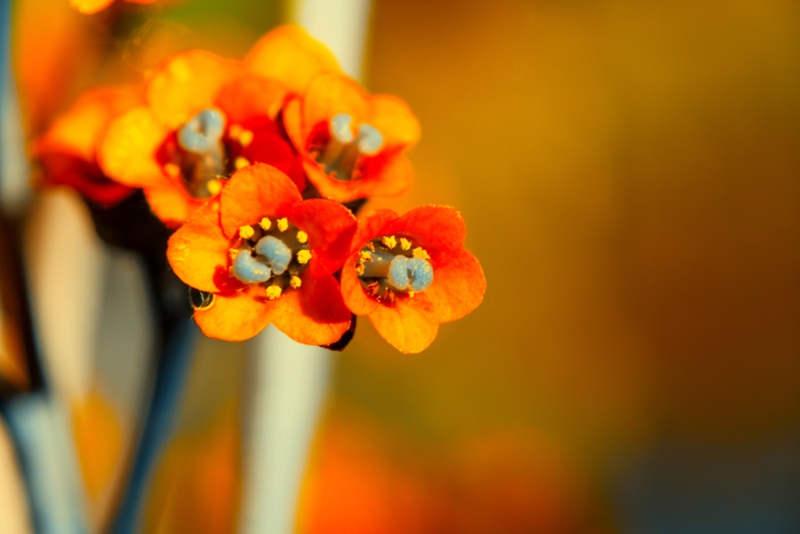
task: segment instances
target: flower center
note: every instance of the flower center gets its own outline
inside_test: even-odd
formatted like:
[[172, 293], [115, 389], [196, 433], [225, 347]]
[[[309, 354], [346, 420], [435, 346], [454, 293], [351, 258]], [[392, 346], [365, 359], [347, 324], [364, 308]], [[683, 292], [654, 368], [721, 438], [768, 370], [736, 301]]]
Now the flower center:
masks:
[[207, 198], [214, 195], [215, 186], [208, 186], [224, 173], [226, 162], [226, 153], [223, 141], [223, 136], [226, 126], [226, 117], [216, 109], [206, 109], [197, 114], [178, 131], [178, 144], [186, 152], [183, 161], [183, 173], [189, 193], [196, 198]]
[[253, 143], [254, 131], [248, 130], [237, 124], [230, 125], [226, 133], [227, 119], [223, 113], [215, 109], [206, 109], [196, 115], [177, 131], [177, 147], [169, 144], [166, 149], [164, 169], [167, 175], [175, 179], [182, 179], [188, 193], [196, 199], [206, 199], [217, 195], [221, 190], [223, 181], [238, 169], [250, 165], [250, 161], [241, 156], [232, 159], [232, 155]]
[[434, 271], [427, 252], [421, 247], [414, 247], [412, 241], [403, 237], [398, 239], [394, 236], [385, 236], [368, 242], [360, 251], [356, 266], [356, 271], [362, 286], [369, 295], [380, 301], [394, 302], [400, 295], [410, 297], [429, 288], [434, 279]]
[[233, 276], [245, 284], [259, 284], [265, 286], [267, 299], [274, 300], [288, 289], [297, 289], [302, 285], [301, 276], [312, 257], [309, 247], [307, 234], [284, 218], [273, 221], [265, 217], [258, 224], [240, 227], [238, 241], [239, 247], [231, 248], [231, 264], [230, 271]]
[[353, 120], [350, 115], [342, 113], [333, 117], [328, 124], [329, 138], [323, 149], [316, 156], [316, 161], [321, 164], [325, 172], [334, 176], [340, 180], [355, 180], [358, 161], [361, 156], [371, 156], [377, 154], [383, 146], [383, 135], [375, 128], [367, 124], [358, 125], [356, 134], [353, 133]]

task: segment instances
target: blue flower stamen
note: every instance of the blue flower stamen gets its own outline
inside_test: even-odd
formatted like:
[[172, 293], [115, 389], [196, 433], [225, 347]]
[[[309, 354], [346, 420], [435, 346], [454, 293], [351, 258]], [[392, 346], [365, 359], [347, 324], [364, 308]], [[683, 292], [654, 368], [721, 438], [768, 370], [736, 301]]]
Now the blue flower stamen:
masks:
[[330, 120], [328, 125], [329, 137], [326, 145], [321, 154], [317, 157], [317, 161], [322, 165], [326, 173], [332, 174], [339, 180], [351, 180], [356, 169], [358, 160], [362, 156], [371, 156], [377, 154], [383, 146], [383, 137], [379, 130], [369, 124], [362, 124], [358, 126], [358, 133], [354, 137], [353, 130], [354, 120], [349, 114], [341, 113], [336, 115]]
[[367, 124], [360, 125], [357, 141], [359, 152], [364, 155], [373, 155], [380, 151], [383, 144], [383, 135], [374, 127]]
[[407, 290], [411, 282], [409, 275], [409, 257], [398, 255], [391, 261], [387, 276], [387, 280], [390, 285], [396, 289], [401, 290]]
[[434, 270], [432, 265], [427, 259], [417, 258], [409, 258], [406, 265], [408, 270], [408, 275], [410, 279], [410, 290], [414, 292], [420, 292], [426, 290], [432, 284], [434, 277]]
[[231, 273], [235, 277], [242, 282], [248, 284], [262, 283], [270, 279], [273, 274], [269, 266], [259, 258], [253, 257], [249, 249], [243, 249], [238, 252], [233, 262]]
[[196, 198], [207, 198], [218, 194], [221, 189], [217, 177], [224, 173], [226, 160], [225, 148], [222, 139], [226, 126], [226, 118], [220, 111], [213, 109], [205, 109], [197, 114], [178, 131], [178, 144], [184, 149], [185, 153], [181, 166], [189, 193]]
[[214, 150], [221, 141], [225, 128], [225, 118], [218, 110], [212, 109], [205, 109], [197, 114], [185, 125], [179, 130], [178, 140], [181, 147], [190, 152], [198, 154], [204, 154]]
[[292, 260], [292, 250], [280, 239], [271, 235], [260, 238], [254, 248], [257, 254], [264, 257], [268, 266], [275, 275], [280, 275], [285, 272]]

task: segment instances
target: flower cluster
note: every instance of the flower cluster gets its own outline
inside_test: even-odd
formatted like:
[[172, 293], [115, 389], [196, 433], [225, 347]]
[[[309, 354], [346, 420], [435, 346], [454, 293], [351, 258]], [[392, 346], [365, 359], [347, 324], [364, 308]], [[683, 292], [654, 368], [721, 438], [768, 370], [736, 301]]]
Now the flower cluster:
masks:
[[193, 315], [206, 336], [233, 341], [248, 339], [271, 323], [297, 342], [340, 348], [352, 337], [356, 315], [366, 315], [382, 336], [402, 352], [420, 352], [434, 340], [439, 324], [460, 318], [480, 305], [486, 282], [477, 260], [464, 247], [465, 227], [462, 217], [453, 207], [423, 206], [401, 216], [383, 209], [357, 221], [354, 214], [366, 199], [401, 194], [411, 186], [413, 171], [405, 152], [420, 138], [419, 122], [404, 102], [390, 95], [370, 95], [342, 72], [333, 54], [299, 27], [285, 25], [263, 36], [242, 61], [225, 59], [198, 49], [166, 57], [140, 89], [102, 89], [87, 95], [36, 144], [46, 182], [72, 185], [94, 203], [110, 207], [140, 189], [154, 214], [174, 232], [168, 243], [167, 259], [180, 280], [204, 294]]

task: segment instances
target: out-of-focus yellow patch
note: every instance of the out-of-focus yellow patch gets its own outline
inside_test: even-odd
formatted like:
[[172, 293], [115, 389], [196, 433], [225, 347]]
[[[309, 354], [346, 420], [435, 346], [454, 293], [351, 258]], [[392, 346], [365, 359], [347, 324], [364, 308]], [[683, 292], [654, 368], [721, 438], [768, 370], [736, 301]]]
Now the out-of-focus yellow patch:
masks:
[[86, 399], [77, 399], [72, 405], [72, 427], [82, 478], [88, 495], [91, 501], [96, 502], [107, 489], [119, 464], [123, 446], [122, 426], [116, 411], [106, 398], [97, 390], [93, 390]]
[[154, 478], [145, 514], [142, 532], [157, 534], [222, 534], [236, 532], [236, 528], [241, 488], [241, 482], [238, 473], [240, 458], [240, 440], [238, 428], [238, 402], [229, 399], [203, 430], [179, 435], [168, 448]]

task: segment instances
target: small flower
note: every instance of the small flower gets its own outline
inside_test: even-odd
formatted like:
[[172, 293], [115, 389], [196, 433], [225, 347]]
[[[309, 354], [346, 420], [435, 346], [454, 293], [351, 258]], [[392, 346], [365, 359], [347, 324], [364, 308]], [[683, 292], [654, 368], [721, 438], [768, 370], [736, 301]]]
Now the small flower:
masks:
[[286, 131], [303, 159], [303, 165], [309, 179], [324, 197], [343, 202], [370, 197], [399, 195], [410, 186], [413, 178], [412, 168], [404, 152], [416, 143], [420, 134], [419, 123], [406, 104], [391, 95], [367, 95], [355, 81], [341, 75], [325, 74], [313, 79], [304, 95], [291, 97], [286, 103], [283, 117]]
[[275, 29], [260, 40], [244, 62], [227, 60], [201, 50], [188, 51], [168, 57], [154, 71], [145, 86], [145, 104], [129, 111], [111, 124], [100, 153], [100, 164], [107, 174], [121, 183], [142, 188], [155, 214], [169, 226], [176, 227], [183, 223], [194, 210], [221, 191], [226, 180], [234, 172], [255, 163], [267, 163], [281, 170], [302, 190], [306, 184], [301, 162], [277, 120], [287, 94], [302, 91], [312, 75], [340, 69], [328, 51], [299, 28], [290, 26]]
[[42, 166], [42, 184], [47, 185], [68, 185], [90, 200], [105, 206], [116, 205], [133, 192], [133, 188], [111, 180], [102, 172], [97, 160], [98, 147], [110, 121], [115, 117], [141, 103], [135, 91], [129, 87], [104, 87], [88, 92], [78, 100], [66, 114], [59, 118], [35, 144], [35, 153]]
[[[351, 213], [338, 203], [321, 199], [304, 201], [293, 182], [276, 168], [263, 164], [255, 164], [235, 172], [219, 197], [204, 204], [169, 240], [167, 255], [174, 272], [189, 286], [214, 295], [211, 304], [195, 310], [194, 317], [203, 332], [210, 337], [231, 341], [249, 339], [271, 323], [294, 340], [305, 344], [328, 345], [338, 341], [350, 326], [351, 316], [343, 301], [338, 283], [332, 273], [339, 269], [348, 253], [356, 223]], [[301, 233], [308, 238], [303, 242], [297, 238]]]
[[350, 255], [342, 268], [341, 287], [346, 305], [355, 315], [366, 315], [381, 335], [402, 353], [415, 353], [422, 351], [434, 340], [440, 323], [459, 319], [475, 309], [482, 301], [486, 286], [485, 278], [477, 259], [463, 247], [466, 231], [462, 216], [454, 208], [443, 206], [423, 206], [398, 217], [392, 210], [379, 210], [359, 222]]

